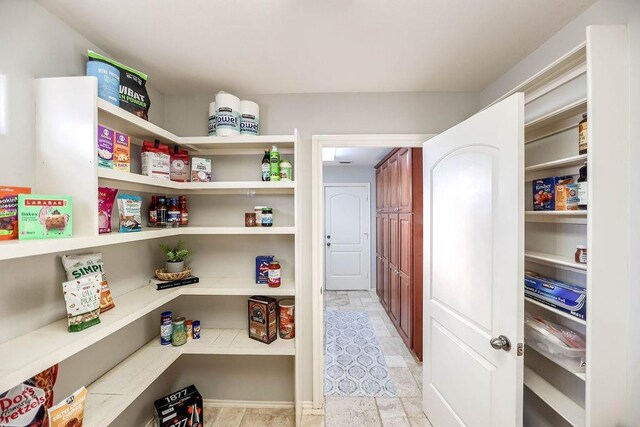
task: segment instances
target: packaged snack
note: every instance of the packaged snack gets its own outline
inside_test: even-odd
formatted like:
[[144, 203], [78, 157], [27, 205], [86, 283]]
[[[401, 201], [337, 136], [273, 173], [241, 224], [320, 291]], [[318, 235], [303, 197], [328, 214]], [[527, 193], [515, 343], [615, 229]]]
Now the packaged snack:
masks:
[[167, 145], [161, 144], [159, 140], [155, 140], [154, 142], [148, 141], [144, 141], [143, 144], [141, 158], [143, 175], [156, 177], [164, 179], [170, 179], [171, 159]]
[[130, 167], [131, 163], [130, 158], [130, 137], [127, 135], [119, 132], [115, 132], [115, 139], [113, 160], [113, 169], [124, 172], [130, 172]]
[[101, 274], [100, 314], [114, 307], [115, 307], [111, 294], [103, 264], [102, 253], [89, 253], [91, 254], [71, 255], [62, 255], [62, 263], [67, 275], [67, 280], [72, 280], [81, 278], [90, 275]]
[[112, 169], [113, 167], [114, 146], [115, 136], [114, 131], [101, 125], [98, 125], [97, 154], [98, 152], [98, 166]]
[[538, 179], [532, 181], [533, 199], [533, 211], [555, 210], [555, 186], [557, 182], [557, 177], [549, 177], [551, 178]]
[[9, 240], [18, 238], [18, 194], [30, 194], [32, 189], [25, 187], [0, 187], [0, 240]]
[[269, 265], [274, 259], [274, 255], [270, 255], [266, 256], [256, 256], [256, 284], [268, 284]]
[[170, 177], [171, 181], [182, 182], [188, 182], [190, 178], [190, 166], [189, 155], [187, 151], [178, 149], [176, 145], [170, 159]]
[[277, 321], [277, 303], [274, 298], [263, 296], [253, 296], [248, 299], [249, 322], [249, 338], [251, 338], [269, 344], [277, 339], [277, 329], [276, 325]]
[[0, 426], [5, 427], [11, 427], [15, 426], [26, 427], [45, 427], [47, 420], [46, 397], [45, 391], [37, 387], [22, 383], [6, 392], [0, 394]]
[[562, 311], [580, 319], [586, 320], [586, 289], [582, 287], [565, 283], [558, 280], [542, 276], [534, 272], [526, 271], [524, 280], [525, 290], [525, 297], [532, 299]]
[[141, 223], [142, 225], [141, 212], [142, 198], [139, 196], [124, 194], [118, 194], [117, 201], [119, 212], [119, 232], [134, 232], [141, 231]]
[[89, 50], [88, 55], [89, 61], [99, 61], [110, 65], [119, 71], [119, 106], [141, 118], [148, 120], [148, 111], [150, 106], [150, 102], [146, 88], [147, 75], [104, 56]]
[[211, 159], [192, 157], [191, 162], [191, 182], [211, 182], [212, 164]]
[[25, 384], [33, 386], [43, 390], [45, 393], [45, 404], [46, 408], [52, 407], [54, 400], [54, 387], [57, 380], [58, 370], [58, 364], [57, 364], [41, 372], [25, 382]]
[[69, 397], [58, 404], [48, 409], [49, 419], [49, 427], [82, 427], [84, 414], [85, 402], [88, 393], [85, 387], [82, 387]]
[[78, 332], [100, 323], [99, 314], [100, 310], [101, 280], [102, 274], [86, 275], [81, 278], [63, 283], [63, 292], [67, 306], [68, 328], [69, 332]]
[[[575, 191], [577, 180], [577, 176], [568, 175], [556, 178], [555, 191], [555, 210], [569, 210], [568, 205], [576, 206], [572, 210], [577, 210], [577, 195]], [[573, 188], [574, 191], [572, 195], [570, 188]]]
[[203, 415], [203, 402], [202, 397], [194, 385], [190, 385], [169, 395], [159, 399], [154, 402], [154, 414], [155, 426], [162, 427], [189, 426], [203, 426], [205, 421]]
[[110, 233], [111, 231], [111, 219], [113, 207], [118, 190], [113, 188], [105, 187], [98, 187], [98, 216], [99, 234]]
[[72, 219], [72, 198], [69, 196], [56, 196], [40, 195], [18, 194], [18, 214], [19, 240], [71, 237], [73, 228]]

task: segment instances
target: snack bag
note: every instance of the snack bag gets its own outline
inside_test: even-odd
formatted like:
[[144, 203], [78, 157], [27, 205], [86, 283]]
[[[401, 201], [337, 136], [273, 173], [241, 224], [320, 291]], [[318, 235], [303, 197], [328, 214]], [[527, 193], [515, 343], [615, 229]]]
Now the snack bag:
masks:
[[170, 179], [171, 173], [171, 157], [169, 153], [169, 149], [167, 145], [161, 144], [159, 140], [155, 140], [155, 142], [147, 141], [143, 141], [143, 145], [141, 155], [141, 161], [142, 175], [156, 177], [164, 179]]
[[18, 214], [19, 240], [71, 237], [73, 228], [73, 217], [72, 198], [68, 196], [36, 195], [29, 194], [18, 194]]
[[119, 194], [117, 197], [117, 201], [119, 212], [120, 223], [119, 230], [121, 232], [136, 232], [142, 230], [141, 223], [142, 223], [141, 212], [142, 198], [139, 196], [124, 194]]
[[118, 190], [113, 188], [105, 187], [98, 187], [98, 214], [99, 234], [111, 233], [111, 219], [113, 207]]
[[58, 404], [48, 409], [50, 427], [82, 427], [84, 414], [85, 402], [88, 393], [85, 387], [82, 387], [66, 399]]
[[170, 180], [178, 182], [188, 182], [190, 178], [190, 166], [189, 155], [187, 151], [183, 150], [179, 150], [178, 146], [175, 146], [170, 158]]
[[102, 253], [90, 253], [92, 254], [70, 255], [63, 255], [62, 260], [63, 266], [66, 272], [68, 281], [81, 278], [90, 275], [101, 274], [100, 314], [115, 307], [110, 291], [106, 275], [102, 258]]
[[25, 187], [0, 187], [0, 240], [18, 239], [18, 194], [30, 194], [32, 189]]
[[100, 323], [99, 315], [100, 309], [101, 281], [101, 274], [96, 274], [83, 277], [79, 279], [66, 282], [63, 283], [63, 293], [66, 301], [69, 332], [78, 332]]
[[44, 390], [28, 384], [22, 383], [6, 392], [0, 394], [0, 427], [12, 427], [16, 426], [25, 427], [45, 427], [47, 423], [46, 395]]

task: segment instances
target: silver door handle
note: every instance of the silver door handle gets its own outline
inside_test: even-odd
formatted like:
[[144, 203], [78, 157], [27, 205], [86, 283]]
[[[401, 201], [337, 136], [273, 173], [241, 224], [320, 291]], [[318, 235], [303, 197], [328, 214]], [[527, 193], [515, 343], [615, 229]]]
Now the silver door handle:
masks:
[[511, 348], [511, 344], [509, 339], [507, 337], [503, 335], [499, 335], [498, 337], [491, 338], [490, 343], [493, 348], [497, 350], [503, 350], [508, 352]]

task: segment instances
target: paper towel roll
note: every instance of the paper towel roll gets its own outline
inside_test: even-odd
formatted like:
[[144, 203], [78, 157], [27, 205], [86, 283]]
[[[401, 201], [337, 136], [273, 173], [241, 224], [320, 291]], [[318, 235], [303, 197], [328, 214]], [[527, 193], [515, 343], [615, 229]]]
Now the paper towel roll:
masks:
[[216, 106], [216, 136], [225, 136], [240, 135], [240, 101], [238, 97], [224, 92], [219, 92], [216, 96], [215, 104]]
[[215, 135], [216, 133], [216, 103], [212, 101], [209, 105], [208, 124], [208, 135]]
[[259, 135], [259, 107], [257, 103], [247, 100], [242, 100], [240, 103], [240, 111], [241, 115], [240, 126], [240, 133], [250, 135]]

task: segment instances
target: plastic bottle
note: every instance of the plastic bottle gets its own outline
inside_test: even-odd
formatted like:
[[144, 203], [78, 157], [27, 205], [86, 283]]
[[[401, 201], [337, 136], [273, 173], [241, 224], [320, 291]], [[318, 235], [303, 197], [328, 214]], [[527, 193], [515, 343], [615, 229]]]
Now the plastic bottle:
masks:
[[588, 127], [587, 119], [587, 115], [586, 113], [582, 115], [582, 119], [579, 123], [579, 128], [578, 126], [579, 132], [578, 138], [579, 146], [579, 154], [587, 154], [588, 143], [587, 138], [587, 125]]
[[169, 207], [167, 210], [167, 227], [178, 227], [180, 223], [180, 210], [177, 205], [178, 205], [176, 198], [171, 198], [169, 203]]
[[270, 181], [280, 181], [280, 153], [279, 153], [276, 145], [273, 145], [270, 152]]
[[291, 181], [292, 179], [292, 166], [288, 159], [282, 159], [279, 166], [280, 170], [279, 174], [280, 176], [280, 180], [283, 181]]
[[156, 206], [156, 212], [157, 218], [156, 225], [159, 227], [167, 227], [167, 207], [165, 203], [165, 196], [158, 196], [158, 202]]
[[578, 180], [578, 199], [579, 197], [578, 208], [580, 210], [587, 210], [587, 195], [588, 197], [587, 188], [588, 187], [587, 180], [588, 182], [587, 173], [587, 163], [585, 162], [583, 166], [579, 170], [580, 174]]
[[180, 207], [180, 221], [179, 225], [183, 227], [188, 225], [189, 218], [189, 214], [187, 206], [186, 196], [181, 196], [179, 197]]
[[148, 226], [151, 227], [156, 227], [157, 225], [157, 202], [158, 196], [154, 195], [153, 194], [151, 201], [151, 203], [149, 207], [149, 213]]
[[270, 181], [270, 152], [267, 148], [261, 162], [261, 177], [262, 181]]

